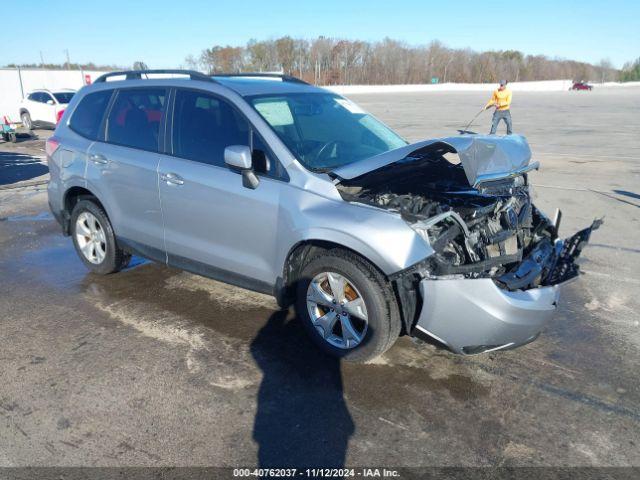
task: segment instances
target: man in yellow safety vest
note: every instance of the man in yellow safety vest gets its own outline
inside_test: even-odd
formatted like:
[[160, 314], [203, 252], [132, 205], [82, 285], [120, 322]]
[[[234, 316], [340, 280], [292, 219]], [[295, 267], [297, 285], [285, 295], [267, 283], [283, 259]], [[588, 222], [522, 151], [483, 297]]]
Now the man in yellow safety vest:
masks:
[[504, 120], [507, 128], [507, 135], [512, 134], [512, 121], [510, 111], [510, 106], [512, 99], [512, 92], [507, 87], [507, 80], [501, 80], [498, 88], [493, 93], [492, 97], [486, 105], [485, 110], [495, 106], [490, 134], [495, 134], [500, 120]]

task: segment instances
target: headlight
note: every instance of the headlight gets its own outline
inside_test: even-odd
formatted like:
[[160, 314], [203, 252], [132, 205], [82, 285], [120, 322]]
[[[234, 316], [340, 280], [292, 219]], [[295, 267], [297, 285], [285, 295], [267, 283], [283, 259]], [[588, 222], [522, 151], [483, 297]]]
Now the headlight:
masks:
[[514, 178], [513, 179], [513, 187], [521, 187], [525, 185], [526, 184], [524, 175], [521, 175]]
[[518, 175], [520, 176], [506, 178], [483, 183], [478, 186], [478, 190], [481, 194], [492, 195], [503, 195], [512, 194], [521, 188], [527, 186], [527, 180], [524, 175]]
[[465, 238], [464, 245], [457, 243], [454, 239], [450, 239], [446, 244], [440, 247], [438, 253], [445, 262], [454, 265], [459, 265], [465, 262], [465, 246], [470, 256], [475, 262], [477, 255], [470, 248], [468, 244], [468, 240], [471, 234], [464, 220], [455, 212], [450, 210], [442, 213], [426, 220], [409, 224], [412, 229], [424, 240], [427, 245], [432, 246], [431, 241], [439, 239], [446, 231], [452, 227], [452, 224], [457, 223], [461, 229], [461, 233]]

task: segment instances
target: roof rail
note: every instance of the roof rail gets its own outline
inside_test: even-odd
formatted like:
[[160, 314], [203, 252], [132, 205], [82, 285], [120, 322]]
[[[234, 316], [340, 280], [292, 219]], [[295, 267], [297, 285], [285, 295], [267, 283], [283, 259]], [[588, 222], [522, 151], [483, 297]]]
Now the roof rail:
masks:
[[242, 72], [240, 73], [228, 73], [214, 74], [213, 77], [247, 77], [270, 78], [279, 78], [283, 81], [295, 83], [299, 83], [309, 85], [309, 83], [303, 80], [293, 76], [285, 74], [274, 73], [252, 72]]
[[126, 80], [142, 79], [142, 75], [155, 74], [177, 74], [188, 75], [191, 80], [197, 80], [217, 83], [214, 79], [200, 72], [191, 70], [171, 69], [149, 69], [145, 70], [134, 70], [110, 72], [102, 75], [96, 79], [94, 83], [101, 83], [106, 82], [107, 78], [115, 76], [125, 76]]

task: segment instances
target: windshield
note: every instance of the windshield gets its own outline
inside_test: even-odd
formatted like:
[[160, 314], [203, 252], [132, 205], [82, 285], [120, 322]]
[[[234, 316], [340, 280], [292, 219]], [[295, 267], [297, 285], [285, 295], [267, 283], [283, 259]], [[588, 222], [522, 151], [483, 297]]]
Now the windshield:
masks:
[[53, 93], [53, 94], [58, 102], [58, 103], [62, 104], [66, 104], [70, 103], [71, 100], [74, 95], [75, 92], [56, 92], [58, 93]]
[[310, 170], [325, 172], [341, 166], [404, 146], [407, 142], [386, 126], [352, 102], [335, 94], [323, 93], [292, 93], [288, 94], [252, 96], [248, 99], [250, 103], [303, 165]]

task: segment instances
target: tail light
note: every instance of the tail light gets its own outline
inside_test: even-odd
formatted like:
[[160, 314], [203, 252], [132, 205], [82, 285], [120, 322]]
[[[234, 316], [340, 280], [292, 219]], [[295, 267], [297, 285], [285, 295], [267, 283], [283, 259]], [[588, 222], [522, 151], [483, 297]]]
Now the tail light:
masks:
[[59, 139], [54, 136], [53, 136], [49, 138], [48, 138], [45, 143], [45, 150], [47, 158], [50, 158], [55, 152], [59, 147], [60, 143]]
[[59, 111], [58, 110], [56, 117], [56, 126], [59, 123], [63, 115], [65, 110], [64, 109]]

